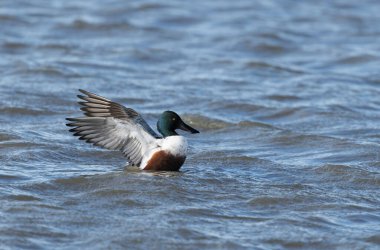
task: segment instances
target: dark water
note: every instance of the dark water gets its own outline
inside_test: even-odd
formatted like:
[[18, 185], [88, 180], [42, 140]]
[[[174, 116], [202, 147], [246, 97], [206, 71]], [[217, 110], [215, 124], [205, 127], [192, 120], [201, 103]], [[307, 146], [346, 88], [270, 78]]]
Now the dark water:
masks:
[[[25, 1], [4, 0], [0, 2], [0, 244], [1, 249], [287, 249], [378, 249], [380, 245], [380, 24], [380, 1], [254, 1], [248, 0], [222, 1]], [[185, 120], [202, 133], [188, 136], [191, 147], [187, 161], [179, 173], [150, 173], [124, 168], [125, 161], [118, 152], [103, 151], [77, 140], [66, 130], [64, 118], [79, 115], [75, 97], [78, 88], [87, 89], [136, 109], [153, 125], [162, 110], [171, 109], [183, 115]]]

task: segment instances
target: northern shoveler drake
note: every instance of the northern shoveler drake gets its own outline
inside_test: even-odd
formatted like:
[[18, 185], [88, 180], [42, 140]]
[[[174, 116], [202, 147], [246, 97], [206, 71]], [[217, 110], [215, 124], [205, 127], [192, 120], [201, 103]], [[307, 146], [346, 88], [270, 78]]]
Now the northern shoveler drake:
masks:
[[78, 102], [85, 116], [78, 118], [65, 118], [69, 121], [66, 125], [74, 128], [69, 130], [74, 136], [78, 136], [80, 140], [84, 140], [88, 143], [108, 149], [113, 150], [120, 150], [124, 156], [128, 158], [130, 164], [138, 167], [143, 170], [151, 170], [178, 171], [185, 161], [187, 152], [187, 142], [186, 138], [177, 134], [175, 130], [180, 129], [193, 133], [198, 133], [200, 132], [184, 123], [178, 114], [172, 111], [166, 111], [162, 113], [157, 123], [157, 129], [162, 135], [162, 137], [155, 133], [142, 117], [134, 110], [95, 94], [80, 89], [79, 91], [85, 95], [77, 95], [82, 101]]

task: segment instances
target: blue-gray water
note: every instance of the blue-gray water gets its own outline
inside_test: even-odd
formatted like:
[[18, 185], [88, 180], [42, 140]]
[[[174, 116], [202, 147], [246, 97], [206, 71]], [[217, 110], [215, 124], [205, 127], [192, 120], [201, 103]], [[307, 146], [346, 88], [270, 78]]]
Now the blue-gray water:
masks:
[[[213, 1], [80, 1], [4, 0], [0, 5], [0, 249], [313, 249], [378, 249], [380, 244], [380, 2], [376, 0], [356, 1], [227, 0]], [[75, 96], [78, 88], [89, 90], [138, 110], [153, 127], [160, 112], [170, 109], [182, 114], [185, 121], [202, 132], [197, 135], [187, 135], [191, 146], [187, 161], [179, 173], [151, 173], [125, 168], [125, 161], [118, 152], [101, 150], [74, 138], [66, 129], [65, 118], [80, 115]]]

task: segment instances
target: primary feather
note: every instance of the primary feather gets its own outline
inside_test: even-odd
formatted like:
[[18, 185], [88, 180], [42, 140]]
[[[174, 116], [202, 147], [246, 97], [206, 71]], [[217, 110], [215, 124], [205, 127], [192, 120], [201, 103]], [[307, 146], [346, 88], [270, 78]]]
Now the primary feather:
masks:
[[97, 146], [113, 150], [120, 150], [129, 160], [132, 165], [140, 165], [144, 155], [148, 153], [153, 149], [158, 146], [157, 142], [160, 137], [153, 131], [142, 117], [134, 110], [100, 96], [83, 90], [78, 90], [85, 95], [78, 95], [78, 97], [84, 101], [77, 102], [82, 106], [81, 109], [84, 113], [85, 117], [75, 118], [66, 118], [71, 122], [66, 125], [72, 127], [71, 132], [80, 139]]

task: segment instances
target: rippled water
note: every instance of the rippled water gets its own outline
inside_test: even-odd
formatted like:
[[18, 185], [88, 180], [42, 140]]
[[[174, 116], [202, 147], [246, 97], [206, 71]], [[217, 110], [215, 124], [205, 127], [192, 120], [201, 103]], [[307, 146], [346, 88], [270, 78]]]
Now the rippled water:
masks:
[[[0, 248], [71, 249], [119, 249], [127, 248], [150, 249], [279, 249], [283, 248], [326, 249], [377, 249], [380, 244], [380, 110], [380, 30], [379, 1], [273, 1], [228, 0], [216, 1], [15, 1], [7, 0], [0, 3], [0, 152]], [[70, 134], [65, 126], [65, 118], [79, 115], [75, 97], [78, 88], [87, 89], [136, 109], [153, 125], [162, 110], [171, 109], [183, 115], [185, 120], [202, 132], [198, 135], [187, 135], [191, 146], [187, 161], [179, 173], [153, 173], [125, 167], [125, 161], [118, 152], [105, 151], [79, 141]]]

